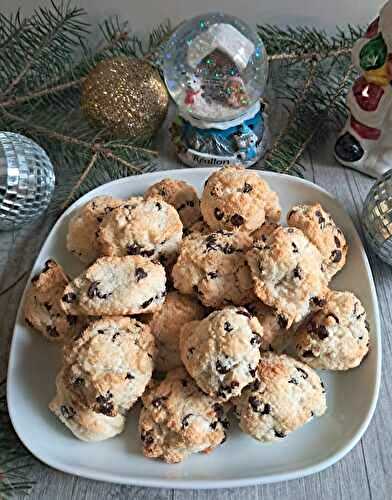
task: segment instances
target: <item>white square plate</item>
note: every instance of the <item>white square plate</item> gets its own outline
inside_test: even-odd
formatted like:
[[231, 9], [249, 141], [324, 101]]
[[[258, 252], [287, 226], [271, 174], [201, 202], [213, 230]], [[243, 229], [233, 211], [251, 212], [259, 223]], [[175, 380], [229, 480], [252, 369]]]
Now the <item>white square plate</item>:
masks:
[[[55, 378], [60, 362], [59, 349], [28, 329], [24, 323], [20, 307], [18, 312], [11, 350], [8, 375], [8, 402], [11, 419], [17, 433], [24, 444], [38, 459], [59, 470], [93, 479], [145, 486], [179, 488], [210, 488], [242, 486], [298, 478], [321, 470], [333, 464], [351, 450], [365, 432], [375, 408], [380, 384], [381, 348], [379, 317], [376, 293], [369, 264], [361, 241], [349, 216], [330, 194], [310, 182], [290, 176], [264, 172], [261, 174], [279, 194], [284, 214], [295, 204], [302, 202], [320, 202], [332, 215], [347, 237], [350, 248], [347, 264], [331, 285], [335, 288], [352, 290], [360, 299], [366, 308], [370, 325], [371, 351], [359, 368], [342, 373], [321, 373], [327, 389], [328, 410], [324, 416], [316, 419], [285, 439], [271, 445], [260, 444], [239, 431], [235, 423], [225, 444], [209, 455], [197, 454], [178, 465], [169, 465], [143, 457], [137, 427], [137, 409], [130, 412], [125, 432], [116, 438], [98, 443], [85, 443], [77, 440], [48, 410], [48, 404], [55, 392]], [[159, 172], [123, 179], [103, 185], [81, 198], [60, 217], [43, 246], [33, 268], [32, 275], [39, 271], [48, 258], [55, 258], [72, 276], [81, 271], [81, 264], [66, 250], [65, 241], [68, 220], [73, 212], [92, 197], [105, 194], [120, 197], [142, 194], [149, 185], [166, 177], [181, 179], [189, 182], [201, 191], [205, 180], [214, 169], [184, 169]]]

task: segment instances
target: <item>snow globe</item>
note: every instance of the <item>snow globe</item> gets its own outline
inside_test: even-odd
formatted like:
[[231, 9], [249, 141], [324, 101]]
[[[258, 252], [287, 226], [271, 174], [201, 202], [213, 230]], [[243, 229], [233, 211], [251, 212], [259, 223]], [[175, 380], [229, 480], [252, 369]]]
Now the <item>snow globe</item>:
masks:
[[264, 45], [258, 34], [242, 21], [234, 17], [219, 13], [214, 13], [196, 17], [181, 24], [166, 44], [163, 59], [163, 69], [166, 85], [178, 108], [178, 114], [171, 128], [172, 138], [180, 159], [189, 166], [220, 166], [232, 164], [240, 164], [250, 166], [260, 159], [266, 150], [268, 134], [264, 109], [260, 100], [266, 85], [268, 74], [268, 59]]

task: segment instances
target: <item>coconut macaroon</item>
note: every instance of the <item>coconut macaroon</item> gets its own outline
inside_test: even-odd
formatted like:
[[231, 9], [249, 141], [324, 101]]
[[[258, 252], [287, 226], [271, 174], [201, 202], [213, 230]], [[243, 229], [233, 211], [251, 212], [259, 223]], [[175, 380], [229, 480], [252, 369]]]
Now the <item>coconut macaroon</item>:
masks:
[[202, 319], [206, 314], [205, 308], [196, 300], [189, 296], [183, 295], [176, 291], [172, 291], [167, 294], [165, 301], [161, 309], [153, 314], [149, 323], [157, 348], [157, 353], [155, 361], [155, 368], [159, 371], [166, 372], [182, 365], [179, 348], [179, 338], [181, 329], [183, 325], [191, 321]]
[[344, 235], [340, 228], [337, 227], [331, 215], [323, 209], [321, 205], [318, 203], [313, 205], [298, 205], [293, 207], [289, 212], [287, 216], [288, 225], [300, 229], [318, 249], [323, 257], [323, 264], [326, 275], [330, 279], [343, 267], [346, 261], [348, 246]]
[[254, 317], [244, 308], [229, 306], [219, 311], [215, 311], [203, 320], [190, 322], [183, 326], [180, 337], [180, 346], [181, 358], [188, 372], [203, 391], [220, 401], [226, 401], [240, 394], [243, 388], [254, 380], [257, 365], [260, 358], [259, 346], [263, 335], [263, 331], [256, 317]]
[[176, 255], [182, 236], [182, 224], [178, 214], [174, 207], [159, 199], [152, 198], [145, 201], [141, 201], [134, 203], [126, 203], [115, 209], [105, 216], [99, 228], [98, 239], [102, 251], [102, 255], [113, 256], [138, 255], [149, 258], [154, 259], [161, 257], [168, 258]]
[[323, 415], [326, 409], [326, 400], [324, 387], [317, 373], [306, 365], [284, 354], [279, 355], [271, 352], [262, 354], [260, 362], [257, 369], [256, 380], [242, 392], [241, 396], [234, 400], [236, 414], [238, 415], [241, 430], [258, 440], [264, 442], [274, 441], [284, 438], [291, 432], [299, 428], [316, 416]]
[[367, 321], [365, 309], [357, 297], [351, 292], [330, 291], [320, 309], [299, 329], [295, 338], [295, 349], [298, 356], [303, 362], [315, 368], [334, 370], [347, 370], [359, 365], [369, 350], [369, 325]]
[[92, 323], [73, 343], [66, 346], [63, 360], [64, 382], [67, 389], [77, 395], [82, 405], [108, 416], [113, 416], [126, 413], [143, 393], [151, 378], [154, 366], [155, 346], [154, 339], [148, 326], [132, 318], [120, 317], [100, 319]]
[[125, 257], [102, 257], [69, 284], [64, 290], [61, 300], [61, 307], [68, 314], [117, 316], [122, 315], [142, 314], [156, 311], [162, 306], [166, 293], [166, 280], [165, 271], [162, 265], [140, 256], [127, 256]]
[[319, 251], [298, 228], [277, 227], [265, 241], [259, 239], [246, 255], [251, 272], [257, 297], [263, 302], [276, 310], [279, 323], [283, 328], [288, 328], [294, 323], [302, 321], [305, 317], [324, 297], [327, 292], [328, 279], [323, 271], [323, 259]]
[[32, 278], [31, 285], [26, 294], [24, 306], [24, 314], [26, 323], [40, 333], [49, 340], [55, 342], [62, 342], [73, 335], [78, 328], [79, 321], [77, 317], [71, 314], [65, 314], [60, 305], [60, 300], [63, 294], [63, 290], [69, 282], [68, 278], [60, 265], [53, 260], [47, 260], [41, 272]]
[[221, 229], [252, 232], [262, 225], [265, 221], [276, 222], [280, 220], [281, 210], [277, 194], [270, 189], [267, 183], [254, 171], [245, 169], [239, 166], [225, 167], [213, 173], [206, 181], [201, 201], [201, 211], [204, 219], [213, 231]]
[[225, 416], [225, 408], [200, 390], [183, 368], [178, 368], [169, 372], [163, 381], [151, 384], [142, 399], [143, 403], [139, 421], [139, 430], [142, 442], [144, 456], [151, 458], [159, 458], [168, 463], [177, 463], [187, 458], [191, 454], [201, 452], [208, 453], [225, 441], [228, 422]]
[[159, 198], [174, 207], [177, 211], [183, 224], [184, 228], [188, 228], [198, 221], [201, 217], [200, 206], [200, 200], [194, 187], [186, 182], [181, 180], [167, 178], [150, 186], [144, 194], [144, 199]]
[[70, 431], [80, 440], [90, 442], [102, 441], [113, 437], [119, 434], [123, 431], [125, 423], [125, 416], [119, 413], [114, 416], [110, 416], [97, 412], [81, 403], [79, 397], [65, 387], [64, 372], [62, 369], [56, 379], [57, 392], [55, 397], [50, 403], [49, 408]]
[[252, 245], [252, 239], [245, 232], [235, 232], [219, 231], [205, 236], [200, 234], [195, 234], [184, 239], [181, 246], [179, 256], [172, 272], [174, 287], [182, 293], [194, 295], [206, 306], [218, 308], [230, 303], [241, 305], [252, 302], [254, 298], [253, 285], [249, 267], [246, 261], [244, 251]]
[[293, 335], [293, 328], [287, 329], [284, 324], [280, 324], [279, 317], [271, 307], [267, 306], [260, 301], [256, 301], [246, 306], [247, 310], [257, 318], [263, 329], [263, 337], [261, 338], [260, 349], [264, 351], [272, 351], [280, 353], [288, 346]]
[[71, 218], [68, 225], [67, 242], [67, 249], [79, 258], [83, 262], [87, 264], [91, 263], [101, 255], [101, 251], [99, 242], [97, 238], [97, 230], [105, 215], [115, 208], [124, 203], [124, 200], [119, 199], [108, 196], [99, 196], [94, 198], [77, 210], [75, 214]]

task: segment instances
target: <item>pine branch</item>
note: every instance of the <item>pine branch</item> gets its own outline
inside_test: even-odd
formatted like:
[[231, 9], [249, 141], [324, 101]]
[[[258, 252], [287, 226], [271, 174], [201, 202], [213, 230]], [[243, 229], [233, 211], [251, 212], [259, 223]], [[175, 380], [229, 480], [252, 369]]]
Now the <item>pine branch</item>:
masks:
[[0, 475], [0, 499], [14, 498], [15, 494], [22, 495], [28, 495], [35, 483], [27, 478], [27, 474], [34, 462], [31, 456], [22, 445], [14, 432], [8, 416], [6, 397], [5, 393], [6, 389], [6, 383], [5, 380], [0, 383]]

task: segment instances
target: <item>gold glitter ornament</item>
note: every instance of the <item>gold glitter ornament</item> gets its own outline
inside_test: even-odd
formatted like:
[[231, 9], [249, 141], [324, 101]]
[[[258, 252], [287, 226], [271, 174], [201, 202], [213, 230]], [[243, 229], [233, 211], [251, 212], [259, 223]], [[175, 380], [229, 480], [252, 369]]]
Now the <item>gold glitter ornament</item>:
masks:
[[102, 61], [88, 74], [82, 88], [81, 107], [87, 118], [97, 125], [105, 128], [113, 135], [119, 137], [128, 137], [138, 139], [152, 136], [161, 124], [166, 115], [168, 106], [168, 93], [158, 71], [147, 62], [142, 60], [123, 57], [119, 57]]

